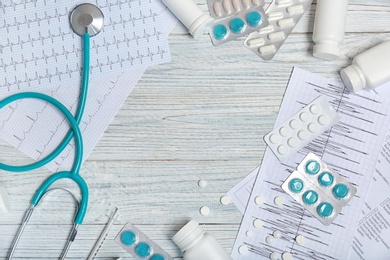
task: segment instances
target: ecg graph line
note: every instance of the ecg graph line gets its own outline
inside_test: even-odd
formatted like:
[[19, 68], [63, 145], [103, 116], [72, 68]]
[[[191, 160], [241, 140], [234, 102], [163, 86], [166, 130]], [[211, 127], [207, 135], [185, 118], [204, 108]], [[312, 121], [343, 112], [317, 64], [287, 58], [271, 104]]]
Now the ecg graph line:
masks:
[[[0, 20], [0, 33], [7, 36], [0, 39], [0, 90], [9, 92], [47, 83], [59, 83], [65, 80], [78, 79], [82, 73], [80, 59], [83, 50], [80, 44], [80, 38], [74, 34], [68, 22], [69, 13], [78, 2], [77, 0], [71, 0], [65, 5], [63, 1], [42, 1], [32, 0], [12, 1], [2, 1], [0, 12], [4, 12]], [[91, 73], [107, 73], [113, 71], [121, 71], [134, 67], [156, 64], [169, 60], [170, 56], [168, 48], [167, 35], [161, 19], [161, 13], [155, 0], [118, 0], [114, 1], [104, 0], [98, 0], [94, 3], [101, 8], [106, 18], [103, 32], [97, 37], [91, 39], [91, 52], [96, 58], [91, 60]]]

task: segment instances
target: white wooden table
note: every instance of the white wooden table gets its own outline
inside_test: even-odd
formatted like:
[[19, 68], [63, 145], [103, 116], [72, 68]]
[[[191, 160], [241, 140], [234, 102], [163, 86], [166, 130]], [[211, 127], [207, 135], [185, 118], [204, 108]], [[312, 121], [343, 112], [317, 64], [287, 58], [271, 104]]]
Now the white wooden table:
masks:
[[[242, 46], [243, 38], [214, 48], [207, 34], [195, 41], [180, 23], [169, 36], [172, 58], [170, 63], [152, 67], [147, 70], [82, 168], [81, 174], [87, 181], [90, 191], [90, 201], [85, 223], [79, 228], [79, 233], [68, 254], [68, 259], [86, 259], [114, 207], [120, 208], [120, 217], [115, 223], [98, 254], [96, 259], [115, 259], [120, 256], [131, 259], [113, 240], [123, 225], [128, 222], [132, 222], [176, 259], [181, 259], [182, 254], [170, 239], [189, 219], [195, 219], [204, 225], [204, 229], [214, 235], [227, 250], [231, 251], [242, 216], [233, 205], [224, 206], [219, 202], [219, 198], [260, 163], [265, 147], [262, 136], [272, 129], [292, 67], [297, 66], [333, 78], [338, 78], [338, 72], [349, 64], [355, 55], [390, 37], [390, 0], [369, 1], [363, 0], [350, 0], [345, 41], [341, 49], [342, 55], [338, 60], [331, 62], [319, 60], [312, 56], [312, 30], [316, 4], [306, 13], [273, 60], [265, 62]], [[20, 242], [14, 258], [51, 259], [58, 257], [63, 247], [72, 223], [74, 208], [72, 198], [64, 192], [58, 191], [44, 201], [34, 214]], [[6, 187], [10, 196], [13, 209], [11, 213], [0, 216], [0, 259], [4, 259], [33, 193], [45, 178], [51, 174], [47, 169], [40, 169], [27, 173], [0, 172], [0, 186]], [[1, 161], [23, 164], [30, 161], [2, 142], [0, 149]], [[211, 210], [210, 216], [202, 216], [199, 212], [200, 206], [208, 206]], [[206, 0], [196, 0], [203, 10], [207, 10]], [[204, 189], [197, 186], [200, 179], [206, 180], [208, 184]], [[71, 189], [75, 187], [66, 183], [62, 185]]]

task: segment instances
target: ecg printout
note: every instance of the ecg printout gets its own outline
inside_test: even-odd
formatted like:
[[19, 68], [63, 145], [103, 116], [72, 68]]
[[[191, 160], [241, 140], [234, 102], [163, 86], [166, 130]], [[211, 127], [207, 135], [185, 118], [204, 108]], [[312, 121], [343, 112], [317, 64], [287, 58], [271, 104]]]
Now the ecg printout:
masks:
[[[45, 102], [37, 100], [23, 100], [9, 104], [0, 110], [0, 137], [7, 142], [35, 160], [39, 160], [43, 158], [47, 155], [55, 148], [65, 135], [69, 128], [68, 124], [63, 115], [58, 112]], [[80, 129], [83, 135], [84, 151], [83, 161], [87, 158], [113, 118], [144, 72], [145, 68], [139, 68], [109, 76], [91, 76], [90, 80], [89, 89], [84, 115], [80, 124]], [[78, 82], [70, 85], [54, 85], [48, 88], [36, 88], [34, 91], [50, 95], [62, 102], [68, 109], [74, 113], [77, 105], [80, 86]], [[55, 160], [45, 166], [52, 171], [69, 170], [74, 160], [74, 143], [72, 142]], [[168, 35], [175, 25], [177, 20], [166, 8], [161, 14], [164, 27], [163, 33]], [[15, 164], [18, 164], [18, 158], [15, 158]]]
[[0, 97], [9, 92], [18, 91], [40, 86], [47, 87], [58, 84], [78, 82], [81, 74], [82, 56], [82, 38], [74, 33], [70, 27], [69, 18], [70, 13], [76, 5], [87, 2], [92, 3], [100, 7], [105, 17], [103, 31], [91, 38], [91, 77], [98, 75], [121, 72], [132, 68], [143, 67], [169, 61], [170, 57], [167, 34], [163, 33], [164, 25], [160, 14], [163, 9], [162, 1], [156, 0], [71, 0], [67, 1], [59, 0], [1, 0], [0, 5], [0, 55]]
[[[291, 159], [283, 163], [279, 162], [272, 152], [267, 147], [263, 160], [262, 165], [249, 200], [242, 224], [233, 249], [232, 255], [234, 259], [268, 259], [271, 253], [276, 252], [280, 255], [284, 252], [290, 252], [294, 259], [346, 259], [359, 218], [374, 170], [376, 162], [374, 158], [378, 158], [380, 150], [389, 122], [388, 112], [390, 103], [374, 92], [365, 92], [361, 94], [348, 94], [343, 91], [343, 85], [302, 70], [295, 67], [292, 75], [275, 125], [278, 125], [309, 103], [319, 95], [325, 95], [341, 117], [340, 122], [312, 142]], [[318, 155], [336, 171], [357, 187], [358, 193], [329, 227], [325, 226], [313, 217], [283, 191], [280, 186], [288, 176], [310, 150]], [[265, 238], [276, 230], [281, 230], [283, 235], [281, 239], [275, 239], [274, 244], [267, 244]], [[299, 233], [306, 238], [305, 245], [297, 245], [294, 239]], [[272, 202], [277, 195], [283, 197], [285, 201], [282, 206], [277, 206]], [[256, 229], [253, 225], [254, 219], [260, 219], [263, 223], [262, 228]], [[254, 199], [258, 196], [262, 196], [265, 202], [261, 205], [256, 205]], [[242, 247], [246, 248], [249, 252], [242, 255], [237, 250]], [[253, 236], [246, 236], [248, 230], [253, 230]]]

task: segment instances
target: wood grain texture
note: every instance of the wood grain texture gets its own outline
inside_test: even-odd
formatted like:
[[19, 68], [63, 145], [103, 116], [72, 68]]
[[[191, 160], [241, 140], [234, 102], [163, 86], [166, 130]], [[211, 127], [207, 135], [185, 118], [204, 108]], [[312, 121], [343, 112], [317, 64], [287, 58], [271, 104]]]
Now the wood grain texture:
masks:
[[[349, 64], [355, 55], [390, 37], [390, 2], [386, 0], [374, 1], [350, 0], [345, 41], [341, 49], [342, 55], [338, 60], [330, 62], [318, 60], [312, 56], [312, 30], [316, 4], [308, 11], [272, 61], [264, 61], [243, 47], [243, 38], [213, 48], [207, 35], [195, 41], [180, 23], [169, 36], [172, 62], [148, 68], [135, 89], [129, 97], [82, 168], [81, 174], [89, 185], [90, 193], [89, 209], [84, 224], [79, 228], [79, 233], [68, 254], [68, 259], [85, 259], [88, 255], [104, 226], [112, 209], [117, 206], [120, 210], [120, 217], [115, 223], [96, 259], [113, 259], [120, 256], [132, 259], [112, 240], [127, 221], [135, 224], [176, 259], [181, 259], [182, 254], [170, 239], [189, 219], [196, 219], [230, 252], [241, 221], [241, 213], [232, 205], [222, 206], [218, 199], [260, 163], [265, 147], [262, 136], [271, 130], [293, 66], [297, 66], [331, 78], [338, 78], [338, 72]], [[34, 214], [15, 254], [15, 259], [52, 259], [59, 256], [70, 228], [75, 208], [72, 197], [62, 191], [56, 191], [43, 202]], [[7, 187], [13, 207], [11, 214], [0, 215], [0, 258], [4, 260], [33, 192], [50, 173], [45, 168], [26, 173], [0, 172], [0, 186]], [[0, 148], [1, 161], [14, 164], [26, 164], [29, 160], [2, 142]], [[210, 216], [200, 216], [199, 208], [205, 205], [211, 208]], [[77, 194], [77, 190], [71, 183], [63, 182], [58, 186], [68, 188]], [[196, 184], [200, 178], [208, 182], [207, 187], [202, 189]], [[207, 10], [206, 0], [195, 0], [203, 10]]]

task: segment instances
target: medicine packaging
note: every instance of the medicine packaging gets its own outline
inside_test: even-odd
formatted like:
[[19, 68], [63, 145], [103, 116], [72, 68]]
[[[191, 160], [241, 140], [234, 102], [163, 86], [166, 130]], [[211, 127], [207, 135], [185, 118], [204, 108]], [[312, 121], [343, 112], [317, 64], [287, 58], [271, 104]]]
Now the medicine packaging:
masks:
[[313, 0], [274, 0], [266, 10], [266, 14], [268, 19], [269, 25], [256, 32], [251, 33], [244, 42], [244, 46], [265, 60], [271, 60], [275, 55], [305, 12], [310, 6]]
[[282, 189], [287, 193], [306, 209], [315, 217], [325, 225], [330, 225], [341, 211], [343, 206], [347, 205], [356, 193], [356, 188], [348, 182], [341, 176], [331, 168], [317, 156], [313, 153], [309, 153], [298, 166], [296, 171], [293, 172], [285, 181], [282, 185]]
[[245, 10], [251, 9], [256, 7], [257, 6], [264, 5], [264, 0], [208, 0], [207, 2], [210, 15], [215, 19], [219, 19], [238, 14], [239, 13]]
[[154, 242], [137, 228], [133, 224], [127, 223], [118, 234], [115, 238], [115, 242], [120, 245], [120, 246], [134, 257], [134, 259], [151, 260], [173, 260], [173, 258]]
[[244, 8], [240, 5], [245, 1], [238, 1], [240, 11], [234, 14], [221, 19], [215, 20], [213, 24], [210, 29], [209, 34], [213, 44], [216, 46], [249, 34], [262, 28], [268, 25], [268, 20], [266, 17], [264, 9], [264, 0], [259, 0], [261, 1], [256, 1], [256, 4], [249, 8]]
[[282, 161], [288, 158], [321, 134], [338, 122], [340, 118], [329, 102], [328, 102], [324, 96], [320, 96], [313, 101], [278, 127], [273, 130], [264, 137], [264, 140], [278, 159]]

